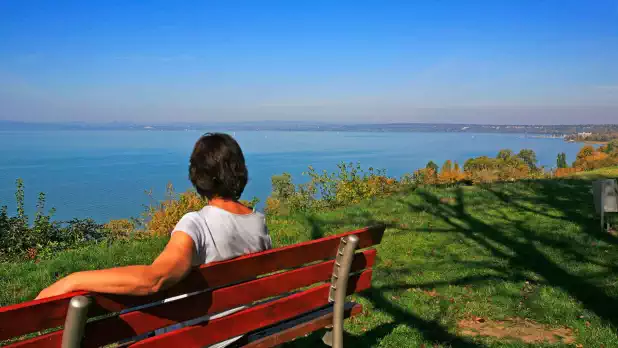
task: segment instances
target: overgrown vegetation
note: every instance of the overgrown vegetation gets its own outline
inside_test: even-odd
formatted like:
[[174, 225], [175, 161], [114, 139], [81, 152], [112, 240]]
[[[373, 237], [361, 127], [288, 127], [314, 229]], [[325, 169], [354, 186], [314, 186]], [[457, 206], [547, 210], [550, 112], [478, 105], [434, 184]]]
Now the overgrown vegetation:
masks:
[[[136, 219], [134, 224], [137, 228], [150, 235], [163, 236], [169, 235], [182, 216], [191, 211], [197, 211], [201, 209], [208, 203], [207, 199], [198, 195], [195, 191], [191, 190], [178, 194], [171, 183], [166, 186], [166, 194], [164, 199], [153, 203], [146, 207], [145, 211], [140, 219]], [[259, 203], [259, 199], [254, 197], [251, 201], [241, 200], [241, 203], [248, 207], [254, 207]], [[127, 220], [122, 223], [127, 227]], [[148, 192], [149, 196], [152, 196], [151, 192]]]
[[81, 245], [87, 242], [97, 242], [108, 238], [107, 230], [100, 224], [91, 219], [74, 219], [64, 222], [52, 221], [54, 210], [45, 211], [45, 194], [40, 192], [36, 206], [36, 213], [32, 223], [25, 211], [24, 185], [22, 180], [17, 180], [16, 187], [16, 216], [8, 216], [8, 207], [3, 205], [0, 209], [0, 260], [13, 259], [34, 259], [53, 255], [58, 251]]
[[336, 173], [318, 172], [311, 166], [306, 174], [310, 178], [307, 183], [296, 185], [292, 182], [292, 176], [288, 173], [272, 177], [272, 195], [267, 199], [265, 211], [269, 214], [286, 214], [298, 212], [310, 212], [320, 211], [357, 203], [365, 199], [387, 195], [397, 190], [399, 183], [393, 178], [387, 177], [384, 171], [370, 168], [365, 172], [358, 163], [340, 163]]

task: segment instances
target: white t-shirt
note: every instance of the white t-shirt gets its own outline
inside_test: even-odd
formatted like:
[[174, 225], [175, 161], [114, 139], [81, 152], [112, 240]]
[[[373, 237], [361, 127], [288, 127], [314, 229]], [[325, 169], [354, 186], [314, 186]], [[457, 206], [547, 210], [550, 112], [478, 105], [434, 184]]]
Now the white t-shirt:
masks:
[[[265, 221], [265, 216], [261, 213], [255, 211], [250, 214], [235, 214], [214, 206], [206, 206], [199, 211], [189, 213], [184, 215], [177, 224], [172, 233], [181, 232], [185, 233], [193, 239], [196, 252], [193, 257], [193, 265], [195, 266], [212, 262], [225, 260], [251, 253], [263, 251], [272, 248], [272, 244]], [[208, 320], [219, 318], [245, 308], [240, 307], [210, 316], [206, 316], [156, 331], [156, 334], [167, 332]], [[236, 341], [243, 336], [239, 336], [209, 347], [224, 347]], [[182, 295], [163, 302], [172, 301], [188, 295]]]

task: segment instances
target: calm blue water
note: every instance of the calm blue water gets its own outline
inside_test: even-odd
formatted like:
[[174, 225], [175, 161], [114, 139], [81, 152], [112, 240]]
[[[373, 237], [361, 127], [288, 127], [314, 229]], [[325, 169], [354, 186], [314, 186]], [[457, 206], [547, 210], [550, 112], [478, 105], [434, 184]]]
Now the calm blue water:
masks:
[[[101, 221], [139, 215], [150, 200], [144, 191], [152, 188], [155, 197], [163, 198], [166, 184], [170, 182], [180, 191], [190, 187], [187, 177], [188, 157], [200, 132], [98, 131], [45, 131], [41, 132], [0, 132], [0, 205], [8, 205], [14, 212], [14, 184], [17, 177], [25, 180], [27, 204], [31, 213], [34, 209], [37, 193], [42, 191], [47, 194], [48, 206], [57, 208], [56, 218], [91, 217]], [[444, 133], [347, 133], [325, 132], [279, 132], [257, 131], [234, 133], [246, 154], [251, 180], [243, 198], [257, 196], [263, 200], [270, 194], [270, 176], [288, 171], [301, 181], [301, 174], [311, 164], [317, 169], [334, 170], [340, 161], [360, 161], [363, 167], [386, 168], [389, 175], [398, 176], [424, 166], [430, 159], [440, 164], [447, 159], [457, 160], [462, 164], [465, 159], [482, 155], [495, 156], [499, 149], [508, 148], [518, 151], [523, 148], [530, 148], [536, 151], [540, 164], [554, 167], [557, 153], [566, 151], [569, 162], [575, 158], [579, 145], [557, 139], [527, 138], [520, 135]]]

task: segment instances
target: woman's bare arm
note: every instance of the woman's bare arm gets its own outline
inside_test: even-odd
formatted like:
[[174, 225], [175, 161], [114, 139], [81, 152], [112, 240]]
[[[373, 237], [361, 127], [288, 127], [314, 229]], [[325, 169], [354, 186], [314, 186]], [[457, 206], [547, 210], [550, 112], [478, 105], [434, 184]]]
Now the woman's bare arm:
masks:
[[148, 295], [169, 287], [177, 283], [187, 275], [191, 268], [193, 255], [195, 251], [194, 242], [188, 234], [179, 231], [174, 233], [163, 251], [151, 265], [142, 265], [121, 267], [102, 270], [76, 272], [58, 281], [42, 291], [36, 298], [39, 299], [79, 290], [104, 293], [138, 295]]

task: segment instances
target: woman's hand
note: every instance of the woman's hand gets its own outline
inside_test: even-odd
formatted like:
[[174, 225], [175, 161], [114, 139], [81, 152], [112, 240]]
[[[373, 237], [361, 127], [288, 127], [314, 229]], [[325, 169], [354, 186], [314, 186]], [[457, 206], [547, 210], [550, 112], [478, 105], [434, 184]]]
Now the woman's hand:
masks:
[[71, 284], [70, 276], [63, 278], [46, 288], [41, 291], [35, 299], [37, 300], [49, 297], [56, 296], [68, 293], [74, 291]]

